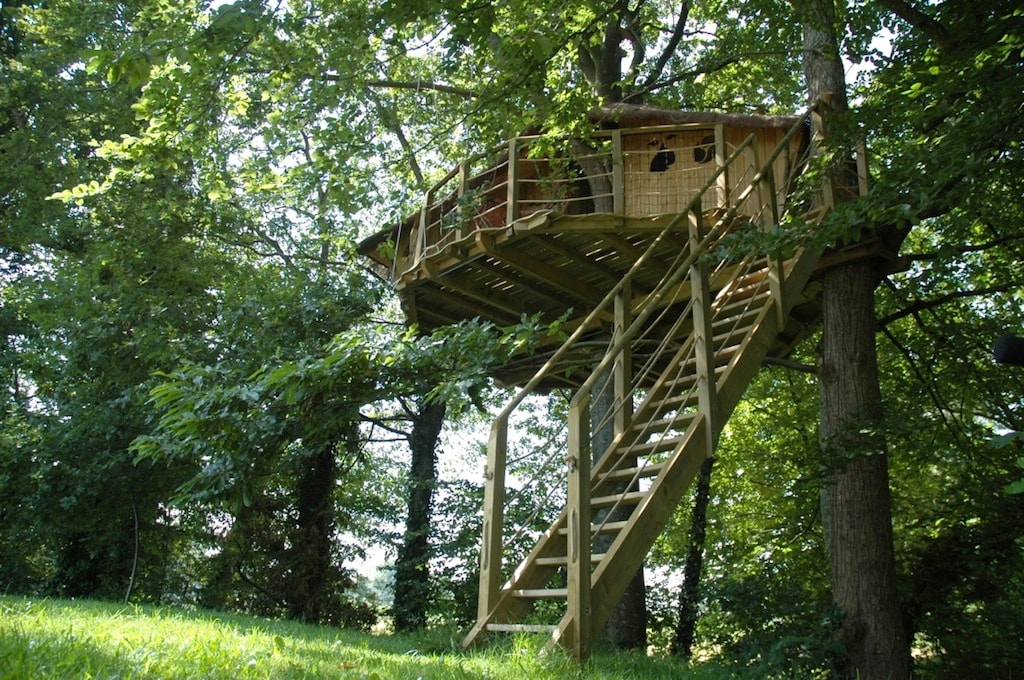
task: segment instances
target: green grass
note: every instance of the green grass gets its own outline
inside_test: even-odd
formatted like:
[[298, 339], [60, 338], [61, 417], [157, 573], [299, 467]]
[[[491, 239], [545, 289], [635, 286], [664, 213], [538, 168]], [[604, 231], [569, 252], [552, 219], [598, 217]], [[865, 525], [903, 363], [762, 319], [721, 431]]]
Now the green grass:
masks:
[[124, 606], [97, 602], [0, 597], [0, 679], [27, 678], [123, 679], [136, 678], [200, 678], [234, 680], [320, 678], [359, 679], [437, 679], [482, 678], [516, 680], [539, 678], [691, 678], [702, 680], [729, 676], [706, 668], [689, 669], [678, 659], [621, 653], [597, 653], [582, 667], [562, 654], [541, 655], [542, 640], [526, 637], [502, 639], [465, 652], [458, 647], [459, 631], [436, 631], [419, 635], [369, 635], [344, 630], [210, 612], [167, 607]]

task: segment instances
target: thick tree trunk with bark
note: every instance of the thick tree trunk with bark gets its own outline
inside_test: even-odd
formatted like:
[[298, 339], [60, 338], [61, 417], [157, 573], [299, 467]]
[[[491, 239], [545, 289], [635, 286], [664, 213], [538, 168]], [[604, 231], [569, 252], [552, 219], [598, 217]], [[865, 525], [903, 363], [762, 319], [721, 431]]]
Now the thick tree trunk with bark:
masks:
[[436, 486], [436, 445], [443, 423], [446, 407], [445, 402], [434, 402], [424, 405], [419, 413], [415, 414], [409, 439], [411, 454], [410, 476], [408, 482], [408, 508], [404, 540], [396, 565], [393, 613], [395, 629], [399, 631], [411, 631], [425, 627], [430, 600], [429, 583], [429, 535], [433, 493]]
[[826, 271], [824, 283], [824, 333], [821, 348], [822, 433], [830, 504], [827, 528], [834, 600], [842, 610], [842, 620], [836, 638], [846, 649], [845, 678], [908, 678], [908, 651], [897, 592], [886, 445], [881, 432], [883, 414], [876, 353], [873, 293], [877, 278], [873, 263], [864, 260]]
[[334, 516], [334, 493], [338, 472], [335, 446], [333, 442], [312, 454], [298, 484], [297, 497], [298, 522], [292, 537], [290, 585], [286, 592], [289, 618], [318, 623], [323, 618], [333, 570], [331, 556], [335, 523]]
[[[821, 427], [826, 480], [822, 495], [822, 516], [831, 569], [834, 602], [842, 609], [842, 621], [835, 638], [844, 645], [846, 654], [841, 670], [843, 677], [900, 680], [909, 676], [909, 650], [903, 627], [895, 576], [887, 457], [875, 339], [874, 291], [879, 278], [874, 262], [863, 260], [832, 267], [823, 274], [823, 334], [819, 375], [822, 403]], [[795, 3], [804, 22], [804, 67], [810, 101], [831, 92], [831, 110], [840, 115], [847, 110], [844, 70], [839, 54], [834, 0], [807, 0]]]

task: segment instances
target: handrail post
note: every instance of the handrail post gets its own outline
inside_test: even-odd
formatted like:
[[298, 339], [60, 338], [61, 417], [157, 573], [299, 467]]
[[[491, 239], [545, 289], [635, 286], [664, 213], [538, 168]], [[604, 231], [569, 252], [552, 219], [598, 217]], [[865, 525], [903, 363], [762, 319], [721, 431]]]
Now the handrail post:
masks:
[[507, 457], [507, 437], [508, 419], [499, 417], [492, 426], [488, 446], [488, 458], [485, 470], [485, 479], [483, 531], [480, 565], [480, 578], [478, 602], [478, 619], [482, 620], [488, 615], [497, 602], [502, 580], [503, 529], [505, 494], [505, 476]]
[[[457, 198], [461, 201], [466, 194], [469, 172], [469, 161], [462, 161], [457, 165], [458, 179]], [[465, 211], [465, 206], [463, 206], [463, 211], [460, 211], [460, 223], [458, 228], [460, 234], [464, 235], [470, 232], [469, 226], [472, 222], [468, 218], [468, 211]]]
[[[725, 136], [725, 129], [724, 124], [716, 124], [714, 128], [715, 147], [715, 160], [716, 164], [720, 169], [725, 166], [727, 159], [727, 150]], [[718, 177], [716, 183], [716, 208], [724, 208], [728, 205], [729, 193], [729, 175], [728, 168], [725, 168]]]
[[626, 429], [633, 415], [633, 360], [631, 343], [621, 343], [625, 331], [631, 324], [631, 285], [627, 283], [616, 297], [614, 303], [614, 343], [622, 345], [615, 364], [613, 381], [614, 389], [614, 413], [613, 424], [615, 437], [621, 435]]
[[621, 129], [614, 129], [611, 134], [612, 148], [612, 183], [613, 213], [617, 215], [626, 215], [626, 199], [624, 165]]
[[508, 155], [507, 188], [506, 211], [506, 226], [511, 226], [518, 217], [519, 208], [520, 182], [520, 171], [518, 153], [519, 155], [518, 138], [513, 137], [509, 142]]
[[[695, 360], [698, 385], [698, 401], [700, 409], [706, 420], [706, 457], [711, 458], [715, 451], [718, 414], [718, 400], [715, 373], [715, 354], [712, 324], [711, 293], [706, 261], [701, 257], [693, 259], [690, 269]], [[704, 228], [702, 216], [699, 206], [689, 214], [689, 246], [692, 252], [697, 252], [703, 239]]]
[[427, 191], [424, 196], [419, 222], [419, 231], [414, 240], [413, 257], [413, 267], [419, 264], [421, 256], [427, 245], [427, 232], [429, 224], [429, 216], [432, 198], [432, 191]]
[[576, 656], [582, 659], [589, 656], [592, 638], [591, 567], [591, 528], [590, 487], [591, 479], [590, 422], [590, 390], [579, 391], [569, 406], [568, 454], [566, 458], [568, 478], [567, 503], [568, 546], [567, 575], [567, 614], [575, 623], [575, 639], [567, 642], [572, 645]]
[[856, 159], [858, 182], [858, 188], [860, 196], [866, 196], [870, 190], [870, 186], [869, 163], [867, 146], [865, 141], [862, 136], [857, 142], [856, 147]]
[[[778, 199], [776, 189], [774, 161], [762, 166], [759, 149], [755, 146], [753, 150], [755, 161], [755, 166], [763, 169], [758, 176], [758, 211], [761, 216], [760, 222], [763, 231], [768, 232], [779, 224], [780, 218]], [[785, 325], [785, 309], [783, 297], [784, 261], [780, 254], [769, 252], [767, 256], [767, 271], [769, 290], [775, 305], [776, 320], [781, 330]]]

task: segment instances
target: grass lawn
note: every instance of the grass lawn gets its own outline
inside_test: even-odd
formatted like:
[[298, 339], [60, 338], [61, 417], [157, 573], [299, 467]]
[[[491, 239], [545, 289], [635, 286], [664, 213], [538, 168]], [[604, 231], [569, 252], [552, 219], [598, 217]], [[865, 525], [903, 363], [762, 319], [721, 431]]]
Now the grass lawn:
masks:
[[96, 602], [0, 597], [0, 680], [27, 678], [123, 679], [134, 678], [201, 678], [231, 680], [311, 678], [370, 679], [408, 679], [478, 678], [528, 680], [539, 678], [692, 678], [700, 680], [731, 677], [720, 669], [695, 667], [691, 672], [683, 662], [668, 657], [649, 657], [639, 654], [598, 652], [582, 667], [561, 653], [544, 656], [539, 653], [544, 640], [524, 637], [496, 639], [493, 643], [464, 652], [458, 646], [460, 631], [435, 631], [418, 635], [372, 635], [332, 628], [170, 607], [149, 607]]

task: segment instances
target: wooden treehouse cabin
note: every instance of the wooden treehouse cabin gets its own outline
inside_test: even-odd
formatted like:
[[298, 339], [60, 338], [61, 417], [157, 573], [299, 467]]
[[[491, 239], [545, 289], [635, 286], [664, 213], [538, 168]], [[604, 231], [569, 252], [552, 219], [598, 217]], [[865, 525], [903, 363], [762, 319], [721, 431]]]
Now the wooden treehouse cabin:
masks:
[[[746, 231], [773, 229], [793, 213], [812, 226], [844, 195], [866, 192], [867, 173], [861, 153], [850, 186], [824, 186], [793, 193], [820, 125], [816, 111], [795, 117], [700, 114], [635, 107], [609, 110], [591, 138], [558, 145], [539, 137], [518, 137], [490, 154], [460, 164], [426, 193], [420, 212], [364, 241], [360, 249], [386, 270], [398, 291], [407, 319], [425, 330], [476, 317], [506, 326], [538, 313], [545, 322], [565, 317], [565, 338], [498, 370], [497, 378], [522, 387], [493, 424], [488, 447], [477, 622], [464, 640], [467, 645], [488, 632], [542, 631], [583, 658], [708, 455], [712, 455], [722, 427], [767, 356], [783, 357], [816, 323], [814, 272], [823, 265], [822, 254], [805, 248], [788, 257], [750, 255], [741, 238]], [[572, 387], [565, 461], [565, 507], [518, 564], [506, 555], [506, 460], [510, 417], [530, 393], [555, 386]], [[563, 602], [554, 620], [541, 621], [534, 605], [543, 599]], [[608, 433], [609, 445], [590, 447], [596, 431]]]

